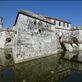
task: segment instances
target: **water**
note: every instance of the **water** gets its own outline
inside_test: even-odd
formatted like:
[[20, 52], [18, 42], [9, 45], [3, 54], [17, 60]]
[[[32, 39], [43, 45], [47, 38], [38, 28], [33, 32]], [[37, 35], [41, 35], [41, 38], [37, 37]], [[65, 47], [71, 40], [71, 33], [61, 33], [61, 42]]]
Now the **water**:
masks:
[[[68, 63], [71, 63], [73, 69], [76, 69], [74, 70], [76, 71], [72, 70], [72, 71], [71, 75], [70, 75], [64, 79], [63, 79], [58, 82], [82, 82], [82, 51], [80, 51], [76, 53], [71, 53], [67, 52], [64, 57], [64, 58], [68, 60], [65, 60], [70, 62]], [[69, 55], [73, 55], [71, 54], [76, 54], [73, 58], [69, 59], [68, 56]], [[78, 54], [77, 55], [77, 53], [78, 53]], [[66, 58], [66, 56], [67, 56], [67, 57]]]
[[[82, 63], [81, 56], [82, 52], [80, 50], [78, 54], [74, 53], [71, 53], [67, 52], [63, 53], [62, 58], [59, 57], [61, 56], [58, 57], [59, 54], [55, 55], [51, 55], [51, 56], [38, 59], [27, 62], [25, 62], [18, 64], [13, 65], [10, 67], [14, 67], [13, 69], [15, 73], [15, 78], [17, 81], [15, 82], [23, 82], [21, 81], [26, 80], [26, 82], [56, 82], [57, 79], [57, 82], [82, 82], [82, 71], [78, 71], [78, 70], [82, 70], [82, 65], [81, 61]], [[7, 79], [6, 80], [6, 81], [7, 82], [13, 82], [14, 76], [13, 71], [11, 69], [7, 68], [6, 71], [4, 68], [3, 71], [0, 72], [2, 72], [4, 76], [3, 77], [4, 79], [3, 80]], [[76, 54], [76, 58], [74, 57], [71, 59], [68, 58], [68, 55], [73, 55], [71, 54]], [[4, 82], [5, 82], [5, 81], [3, 81], [1, 82]], [[73, 70], [70, 69], [72, 68]], [[10, 63], [9, 65], [11, 65]], [[0, 82], [2, 81], [1, 80], [0, 81]], [[61, 81], [58, 81], [59, 80]]]
[[75, 72], [71, 74], [71, 75], [64, 79], [58, 82], [82, 82], [82, 71], [78, 72], [80, 73]]

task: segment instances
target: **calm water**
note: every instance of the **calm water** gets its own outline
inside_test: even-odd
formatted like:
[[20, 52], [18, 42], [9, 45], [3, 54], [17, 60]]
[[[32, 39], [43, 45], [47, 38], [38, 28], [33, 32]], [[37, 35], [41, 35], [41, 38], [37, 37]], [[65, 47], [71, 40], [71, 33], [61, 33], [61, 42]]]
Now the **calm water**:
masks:
[[[70, 75], [64, 79], [58, 82], [82, 82], [82, 71], [77, 71], [75, 72], [74, 72]], [[80, 65], [82, 68], [82, 63], [81, 65], [82, 59], [82, 51], [78, 51], [80, 52], [77, 54], [77, 56], [76, 60], [74, 59], [75, 62], [78, 62], [78, 65], [80, 61]], [[70, 62], [71, 64], [71, 59]], [[65, 53], [65, 55], [66, 55], [66, 54]], [[78, 68], [79, 68], [79, 67], [78, 66]]]
[[82, 71], [78, 73], [76, 72], [71, 74], [71, 75], [64, 79], [59, 82], [82, 82]]
[[[68, 76], [64, 79], [63, 79], [60, 81], [58, 82], [82, 82], [82, 71], [78, 71], [74, 72], [70, 75]], [[0, 82], [14, 82], [13, 78], [14, 79], [13, 71], [9, 68], [9, 69], [4, 70], [3, 73], [3, 78], [0, 79]], [[80, 55], [76, 58], [79, 60], [75, 60], [77, 61], [82, 59], [81, 57], [82, 51], [81, 51], [77, 54]], [[44, 82], [55, 82], [54, 81], [51, 76], [49, 79]], [[70, 63], [72, 63], [70, 59], [69, 62]], [[36, 68], [35, 66], [32, 70]], [[42, 82], [44, 81], [40, 81], [38, 82]], [[65, 56], [67, 54], [66, 52]], [[36, 67], [38, 65], [37, 63]], [[47, 76], [46, 74], [45, 76]], [[78, 59], [78, 58], [79, 58], [80, 59]], [[64, 60], [64, 62], [65, 62], [65, 61]], [[52, 63], [52, 62], [51, 61], [51, 63]], [[78, 63], [79, 65], [79, 62]], [[48, 63], [47, 62], [47, 64], [48, 64]], [[29, 63], [29, 65], [30, 65], [30, 64]], [[79, 67], [78, 66], [78, 68], [79, 68]], [[34, 72], [35, 72], [35, 71], [34, 70]], [[40, 77], [41, 77], [41, 76], [40, 75]], [[6, 80], [5, 81], [5, 79], [6, 79]], [[48, 80], [49, 80], [50, 81], [48, 81]]]

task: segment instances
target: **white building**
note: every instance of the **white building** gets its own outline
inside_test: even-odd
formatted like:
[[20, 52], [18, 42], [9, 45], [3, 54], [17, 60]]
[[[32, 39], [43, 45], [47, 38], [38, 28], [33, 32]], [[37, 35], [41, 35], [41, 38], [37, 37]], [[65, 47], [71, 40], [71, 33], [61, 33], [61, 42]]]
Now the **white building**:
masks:
[[59, 19], [46, 16], [45, 17], [45, 18], [53, 23], [55, 28], [66, 29], [71, 29], [71, 22], [66, 21]]

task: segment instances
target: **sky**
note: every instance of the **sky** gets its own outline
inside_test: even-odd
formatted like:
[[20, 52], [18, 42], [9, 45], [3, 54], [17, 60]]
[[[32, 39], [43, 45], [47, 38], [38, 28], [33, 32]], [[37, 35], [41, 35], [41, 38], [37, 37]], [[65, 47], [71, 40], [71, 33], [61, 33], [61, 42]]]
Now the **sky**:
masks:
[[72, 24], [72, 26], [82, 26], [82, 1], [0, 1], [0, 16], [4, 17], [3, 18], [3, 26], [4, 28], [8, 28], [8, 27], [12, 28], [15, 22], [16, 17], [19, 10], [23, 9], [31, 11], [35, 13], [36, 13], [52, 17], [65, 20], [66, 21], [71, 22]]

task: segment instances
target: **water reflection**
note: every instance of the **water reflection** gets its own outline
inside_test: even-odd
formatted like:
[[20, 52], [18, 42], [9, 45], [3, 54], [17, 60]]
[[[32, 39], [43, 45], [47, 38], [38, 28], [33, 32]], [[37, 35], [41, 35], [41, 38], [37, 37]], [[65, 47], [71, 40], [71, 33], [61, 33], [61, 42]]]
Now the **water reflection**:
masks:
[[78, 72], [80, 73], [75, 72], [71, 74], [71, 75], [64, 79], [58, 82], [82, 82], [82, 71]]
[[70, 53], [72, 52], [66, 51], [66, 53], [64, 55], [62, 60], [66, 62], [67, 61], [68, 61], [71, 67], [71, 75], [59, 81], [60, 82], [81, 82], [82, 80], [82, 51], [77, 51]]
[[[56, 57], [55, 55], [54, 55], [47, 57], [35, 60], [30, 61], [23, 64], [22, 63], [17, 65], [16, 64], [11, 66], [11, 67], [15, 67], [14, 66], [16, 67], [12, 69], [14, 70], [16, 75], [15, 76], [18, 81], [18, 82], [22, 82], [25, 78], [25, 80], [29, 80], [29, 82], [57, 82], [55, 81], [60, 82], [73, 82], [73, 81], [75, 82], [75, 80], [72, 79], [75, 79], [75, 77], [79, 80], [81, 80], [82, 73], [81, 69], [82, 71], [82, 51], [78, 51], [70, 52], [66, 50], [67, 51], [63, 51], [61, 54], [61, 58], [60, 56], [57, 60]], [[3, 69], [3, 71], [1, 71], [3, 75], [5, 75], [5, 77], [6, 79], [8, 74], [9, 77], [9, 79], [11, 75], [9, 74], [12, 74], [11, 80], [13, 76], [14, 77], [12, 73], [9, 69], [6, 68], [6, 70]], [[59, 55], [58, 53], [57, 57]], [[76, 80], [78, 82], [80, 81], [78, 81]], [[6, 73], [6, 76], [5, 74]]]

